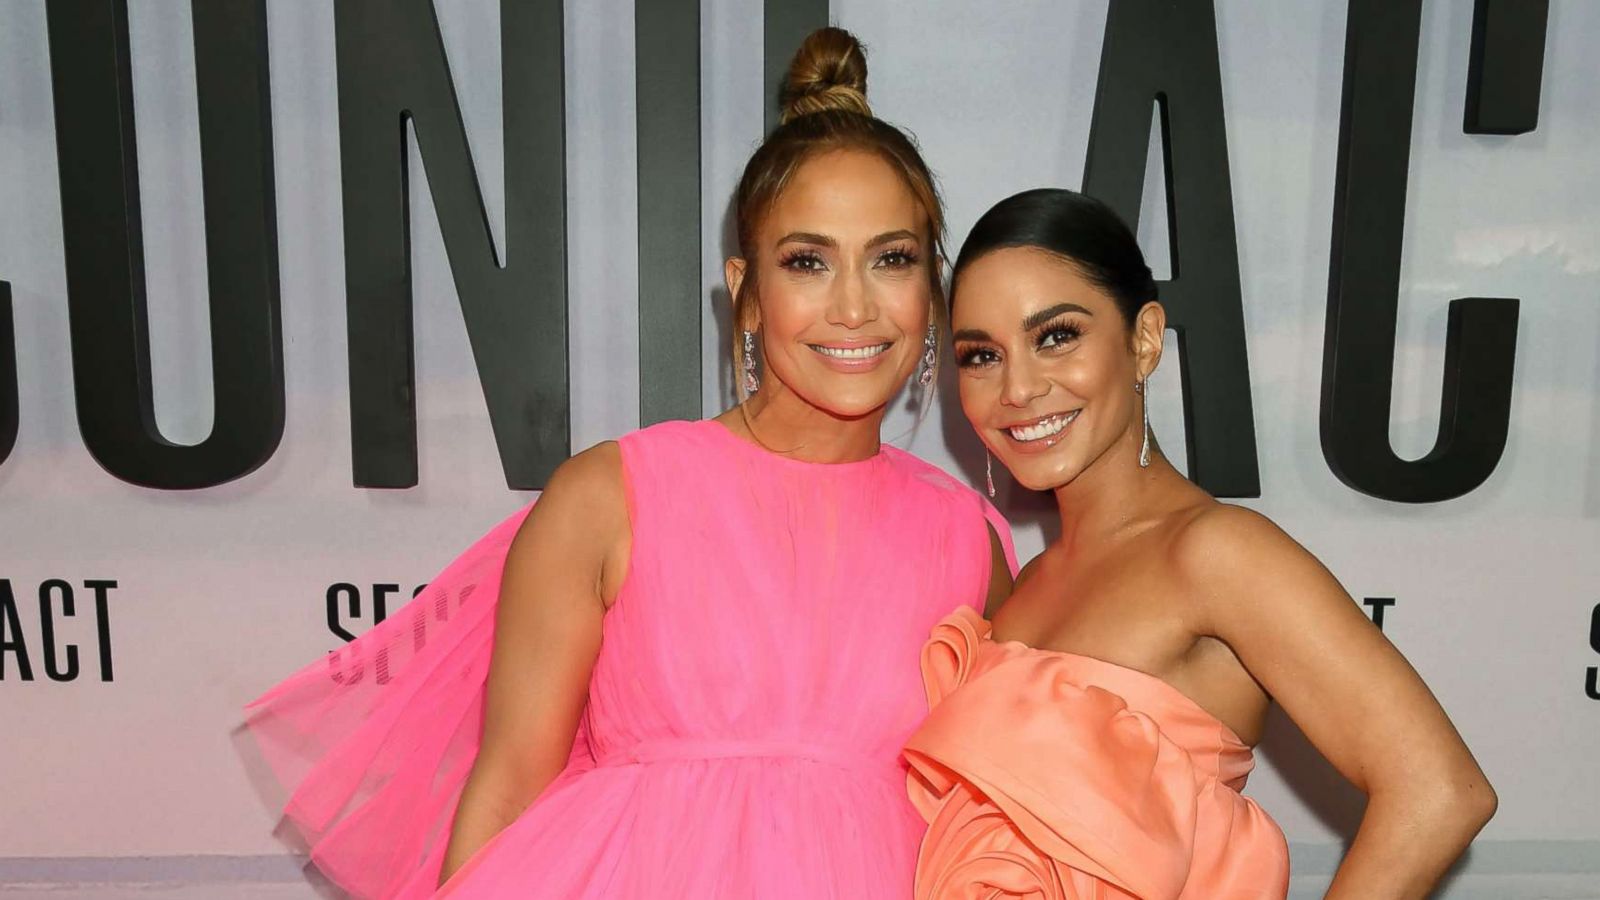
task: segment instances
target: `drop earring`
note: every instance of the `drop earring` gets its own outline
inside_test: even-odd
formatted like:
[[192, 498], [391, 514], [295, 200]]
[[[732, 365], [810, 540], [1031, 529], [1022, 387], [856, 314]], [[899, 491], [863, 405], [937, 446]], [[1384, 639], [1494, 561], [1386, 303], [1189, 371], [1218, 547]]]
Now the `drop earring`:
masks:
[[995, 498], [996, 492], [992, 472], [992, 455], [986, 451], [986, 483], [988, 498]]
[[1147, 386], [1148, 382], [1147, 376], [1135, 384], [1135, 393], [1140, 395], [1143, 414], [1143, 435], [1139, 459], [1140, 468], [1148, 468], [1150, 464], [1150, 439], [1149, 402]]
[[925, 335], [925, 351], [922, 358], [920, 372], [917, 379], [919, 386], [926, 388], [933, 382], [937, 360], [937, 330], [935, 325], [930, 324]]
[[755, 337], [753, 332], [745, 329], [742, 334], [743, 348], [743, 385], [746, 395], [752, 395], [757, 393], [759, 389], [759, 380], [756, 373], [755, 352]]

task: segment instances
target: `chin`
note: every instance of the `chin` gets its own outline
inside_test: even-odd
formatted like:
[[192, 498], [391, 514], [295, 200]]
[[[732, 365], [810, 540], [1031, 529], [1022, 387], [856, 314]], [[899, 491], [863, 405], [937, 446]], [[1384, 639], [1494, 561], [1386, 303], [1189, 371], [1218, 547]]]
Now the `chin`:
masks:
[[891, 398], [878, 396], [867, 398], [856, 397], [846, 398], [835, 396], [824, 396], [811, 404], [818, 409], [832, 416], [842, 419], [855, 419], [867, 416], [884, 408]]
[[1011, 467], [1007, 467], [1016, 483], [1028, 490], [1039, 492], [1051, 491], [1072, 481], [1079, 473], [1078, 469], [1064, 465], [1039, 465]]
[[904, 382], [866, 384], [858, 382], [854, 384], [839, 384], [820, 381], [813, 389], [805, 393], [805, 399], [813, 406], [838, 418], [857, 418], [871, 414], [885, 407], [895, 398]]

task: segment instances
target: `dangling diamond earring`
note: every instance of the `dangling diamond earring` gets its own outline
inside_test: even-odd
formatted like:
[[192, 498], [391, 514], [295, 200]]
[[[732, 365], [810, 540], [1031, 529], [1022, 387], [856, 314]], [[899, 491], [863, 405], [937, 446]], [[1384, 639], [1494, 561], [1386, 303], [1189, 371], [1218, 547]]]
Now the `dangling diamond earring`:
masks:
[[755, 337], [753, 332], [745, 329], [742, 334], [743, 348], [743, 385], [746, 395], [753, 395], [759, 391], [759, 380], [756, 373], [755, 352]]
[[926, 388], [931, 384], [934, 378], [934, 372], [937, 361], [937, 330], [935, 325], [929, 324], [925, 338], [925, 352], [922, 357], [921, 368], [917, 381], [920, 386]]
[[1143, 436], [1139, 459], [1140, 468], [1148, 468], [1150, 464], [1150, 438], [1149, 403], [1146, 377], [1135, 384], [1135, 391], [1141, 398], [1141, 403], [1143, 410]]
[[992, 472], [992, 455], [986, 451], [986, 479], [987, 493], [989, 498], [995, 498], [996, 492]]

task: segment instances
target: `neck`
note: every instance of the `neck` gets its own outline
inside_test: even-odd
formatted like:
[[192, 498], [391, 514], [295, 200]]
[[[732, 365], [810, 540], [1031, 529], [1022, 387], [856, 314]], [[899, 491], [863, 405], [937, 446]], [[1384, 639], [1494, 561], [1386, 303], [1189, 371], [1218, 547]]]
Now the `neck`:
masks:
[[1138, 462], [1142, 434], [1129, 431], [1072, 481], [1054, 490], [1061, 523], [1060, 546], [1070, 554], [1078, 547], [1114, 539], [1146, 515], [1156, 491], [1171, 477], [1181, 477], [1152, 442], [1149, 468], [1141, 467]]
[[864, 460], [876, 455], [880, 449], [881, 424], [887, 408], [882, 406], [862, 416], [846, 417], [831, 414], [807, 402], [773, 378], [762, 390], [720, 418], [768, 449], [787, 457], [808, 462], [835, 463]]

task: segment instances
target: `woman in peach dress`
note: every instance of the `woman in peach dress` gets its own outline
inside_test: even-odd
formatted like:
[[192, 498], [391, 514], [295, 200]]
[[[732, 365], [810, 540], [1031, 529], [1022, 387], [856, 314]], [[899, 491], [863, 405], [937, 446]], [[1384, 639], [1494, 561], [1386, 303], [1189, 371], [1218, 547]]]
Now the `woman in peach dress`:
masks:
[[1445, 714], [1418, 676], [1316, 559], [1259, 514], [1215, 500], [1169, 465], [1149, 432], [1144, 390], [1161, 357], [1166, 320], [1153, 280], [1130, 231], [1104, 204], [1069, 190], [1036, 190], [1003, 200], [975, 225], [957, 261], [952, 282], [952, 320], [963, 410], [989, 450], [1025, 488], [1055, 492], [1062, 536], [1024, 569], [1011, 596], [989, 622], [967, 608], [945, 618], [924, 651], [924, 678], [933, 711], [907, 745], [912, 796], [930, 827], [918, 861], [918, 898], [1283, 898], [1287, 892], [1288, 858], [1283, 834], [1261, 808], [1241, 794], [1268, 705], [1277, 701], [1326, 757], [1370, 798], [1361, 827], [1326, 896], [1363, 899], [1423, 897], [1493, 813], [1496, 796]]

